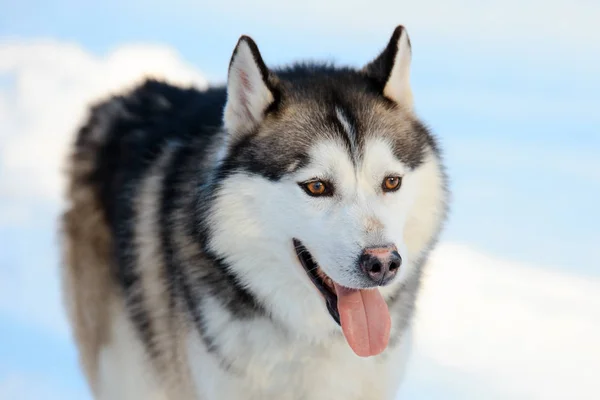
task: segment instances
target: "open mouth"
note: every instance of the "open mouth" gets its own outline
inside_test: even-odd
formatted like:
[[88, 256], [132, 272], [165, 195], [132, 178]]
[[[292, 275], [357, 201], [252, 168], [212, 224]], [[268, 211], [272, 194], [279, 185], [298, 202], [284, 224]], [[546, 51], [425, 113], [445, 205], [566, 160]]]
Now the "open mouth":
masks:
[[308, 250], [299, 240], [294, 238], [293, 242], [298, 259], [312, 282], [324, 297], [328, 311], [332, 317], [340, 326], [349, 345], [356, 354], [362, 357], [374, 356], [384, 351], [387, 346], [390, 334], [391, 320], [387, 304], [377, 288], [352, 289], [341, 285], [331, 279], [320, 267]]
[[320, 292], [324, 296], [328, 310], [333, 319], [340, 325], [340, 315], [338, 309], [338, 300], [334, 284], [331, 278], [325, 274], [314, 260], [310, 253], [302, 243], [297, 239], [293, 239], [295, 250], [298, 258], [310, 279]]

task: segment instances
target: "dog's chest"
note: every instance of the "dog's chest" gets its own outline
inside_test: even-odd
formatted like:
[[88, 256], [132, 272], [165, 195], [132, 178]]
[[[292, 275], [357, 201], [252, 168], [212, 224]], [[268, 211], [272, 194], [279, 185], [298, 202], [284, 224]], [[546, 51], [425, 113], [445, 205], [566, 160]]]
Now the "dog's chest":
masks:
[[242, 340], [228, 343], [226, 348], [221, 347], [221, 357], [228, 360], [225, 366], [212, 354], [207, 354], [206, 350], [198, 338], [193, 338], [191, 344], [192, 348], [190, 366], [202, 399], [211, 400], [232, 399], [265, 400], [271, 399], [288, 400], [333, 400], [337, 399], [352, 400], [385, 400], [393, 398], [404, 366], [405, 355], [400, 346], [387, 352], [384, 356], [361, 358], [355, 355], [342, 338], [335, 338], [322, 345], [316, 345], [306, 342], [292, 341], [265, 329], [261, 332], [254, 327], [263, 336], [249, 334]]

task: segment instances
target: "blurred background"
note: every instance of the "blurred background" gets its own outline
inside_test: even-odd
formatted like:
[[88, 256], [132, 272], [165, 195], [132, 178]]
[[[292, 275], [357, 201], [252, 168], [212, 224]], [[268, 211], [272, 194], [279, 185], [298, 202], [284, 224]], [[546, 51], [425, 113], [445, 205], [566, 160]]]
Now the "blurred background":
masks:
[[362, 66], [384, 47], [397, 23], [406, 25], [413, 45], [412, 81], [418, 113], [441, 139], [450, 176], [453, 196], [451, 217], [429, 266], [415, 322], [415, 345], [407, 379], [398, 398], [405, 399], [600, 399], [600, 73], [600, 2], [596, 0], [524, 0], [316, 1], [160, 1], [0, 0], [0, 400], [89, 399], [62, 309], [59, 288], [57, 218], [62, 206], [63, 179], [60, 173], [67, 148], [89, 102], [150, 75], [200, 87], [224, 82], [231, 53], [240, 34], [250, 34], [257, 42], [268, 66], [304, 59], [331, 60], [343, 65]]

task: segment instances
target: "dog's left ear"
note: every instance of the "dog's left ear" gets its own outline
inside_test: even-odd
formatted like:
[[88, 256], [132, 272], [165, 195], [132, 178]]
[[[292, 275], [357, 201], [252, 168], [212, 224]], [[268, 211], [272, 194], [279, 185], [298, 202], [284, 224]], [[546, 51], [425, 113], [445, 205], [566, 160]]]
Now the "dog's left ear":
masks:
[[409, 37], [404, 27], [400, 25], [395, 30], [386, 48], [380, 53], [378, 57], [364, 67], [363, 72], [374, 81], [381, 91], [382, 95], [398, 104], [412, 110], [413, 104], [413, 99], [410, 83], [411, 46]]
[[239, 40], [231, 58], [228, 74], [227, 91], [227, 100], [224, 112], [224, 125], [230, 135], [237, 136], [252, 131], [263, 119], [266, 112], [275, 100], [275, 95], [269, 75], [269, 71], [264, 62], [254, 41], [249, 36], [242, 36]]

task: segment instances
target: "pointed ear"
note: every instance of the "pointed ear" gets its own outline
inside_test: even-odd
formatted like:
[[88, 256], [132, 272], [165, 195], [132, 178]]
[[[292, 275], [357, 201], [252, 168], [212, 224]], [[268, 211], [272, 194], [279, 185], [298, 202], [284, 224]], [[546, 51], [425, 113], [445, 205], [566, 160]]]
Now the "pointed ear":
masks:
[[386, 48], [371, 62], [362, 69], [380, 88], [382, 95], [402, 106], [412, 109], [413, 105], [413, 100], [410, 81], [411, 44], [405, 28], [401, 24], [395, 30]]
[[242, 36], [239, 40], [231, 58], [228, 74], [227, 91], [227, 99], [224, 112], [224, 126], [231, 135], [237, 135], [249, 132], [261, 122], [267, 110], [275, 101], [275, 94], [269, 79], [269, 72], [254, 41], [249, 36]]

